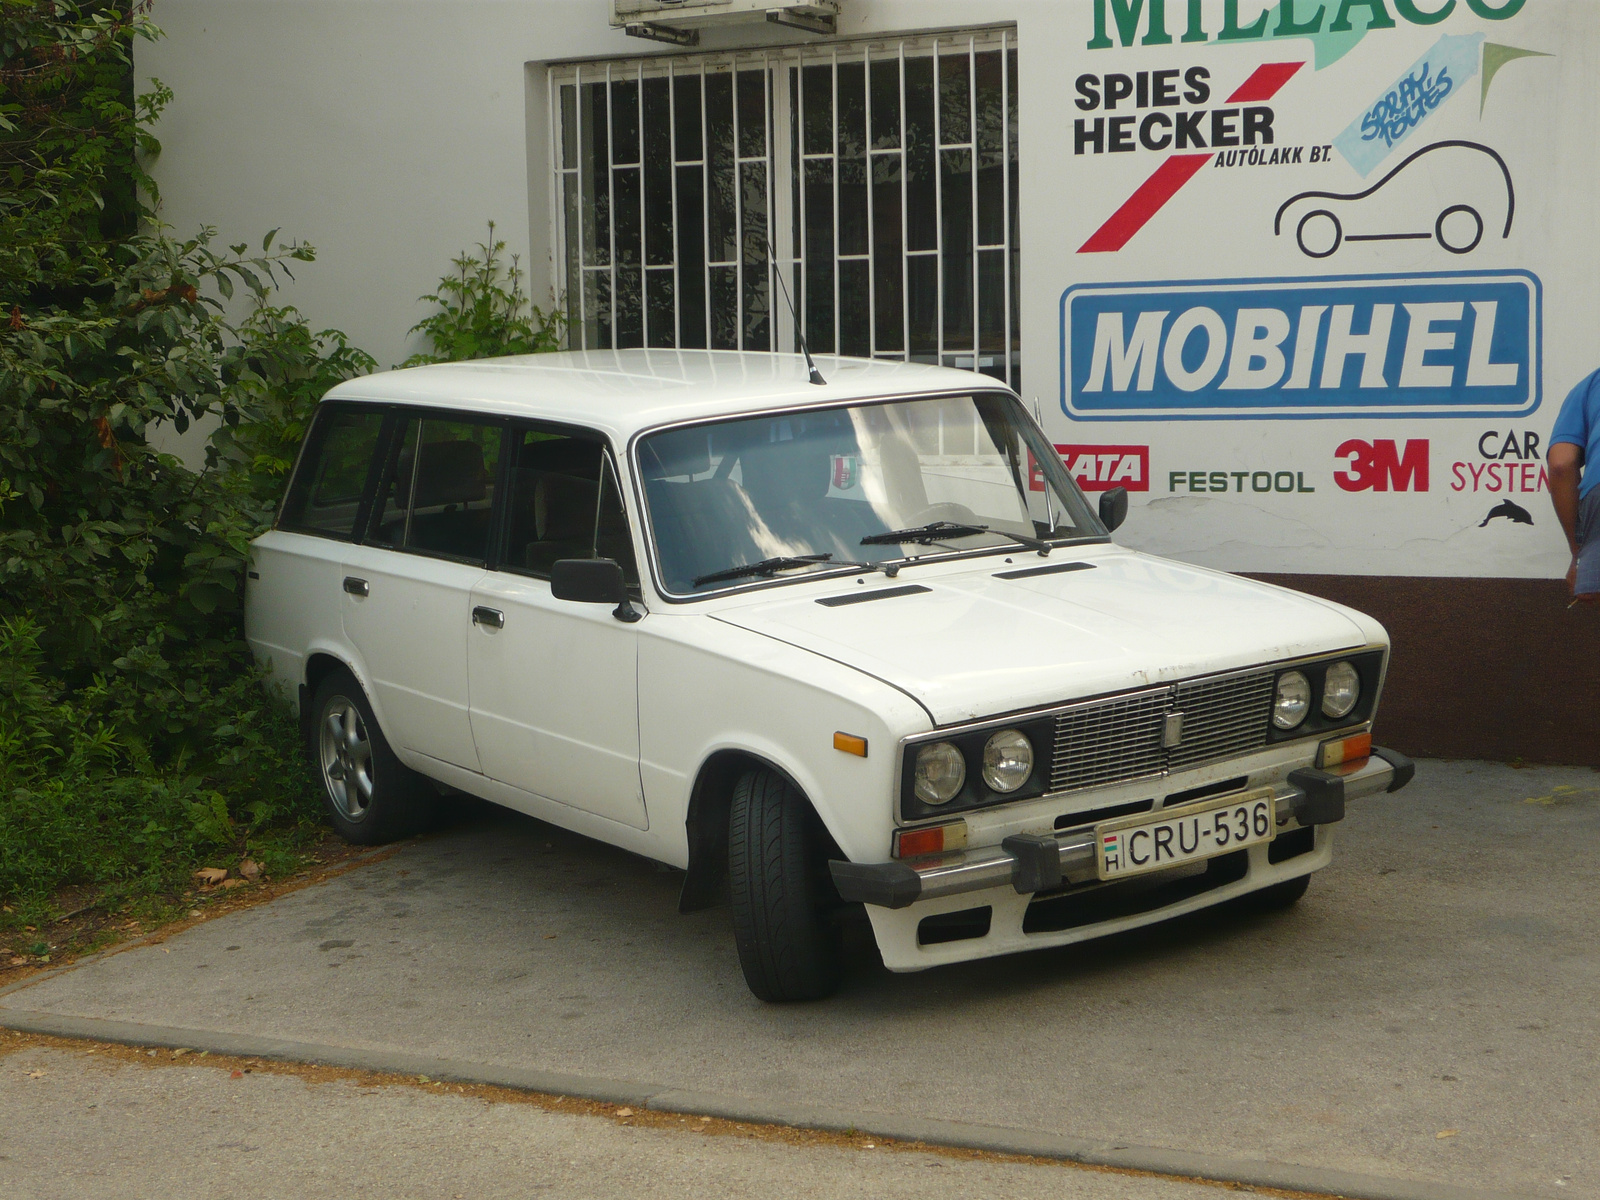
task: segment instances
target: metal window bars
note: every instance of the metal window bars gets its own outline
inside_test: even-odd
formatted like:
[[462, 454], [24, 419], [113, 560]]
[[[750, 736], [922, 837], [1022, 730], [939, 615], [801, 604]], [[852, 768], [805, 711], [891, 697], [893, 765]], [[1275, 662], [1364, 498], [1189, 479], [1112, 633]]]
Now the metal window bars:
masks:
[[571, 314], [569, 341], [574, 348], [660, 347], [793, 350], [793, 331], [772, 277], [778, 265], [785, 271], [811, 350], [928, 362], [983, 371], [1020, 388], [1017, 89], [1015, 31], [999, 29], [912, 39], [562, 65], [550, 68], [551, 144], [559, 286]]

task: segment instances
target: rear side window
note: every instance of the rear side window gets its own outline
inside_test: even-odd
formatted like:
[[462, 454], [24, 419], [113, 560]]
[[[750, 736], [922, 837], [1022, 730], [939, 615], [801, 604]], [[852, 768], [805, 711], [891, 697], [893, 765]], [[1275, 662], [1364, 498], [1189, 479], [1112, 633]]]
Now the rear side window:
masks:
[[327, 407], [320, 412], [280, 513], [279, 527], [287, 530], [316, 533], [347, 540], [354, 537], [355, 525], [384, 420], [382, 409]]
[[434, 417], [402, 415], [379, 486], [371, 542], [409, 551], [474, 562], [487, 560], [503, 430], [500, 424]]
[[609, 557], [621, 564], [628, 585], [638, 584], [630, 534], [612, 463], [600, 439], [565, 432], [521, 427], [514, 429], [512, 444], [516, 455], [510, 477], [511, 492], [507, 508], [506, 569], [547, 578], [557, 559]]

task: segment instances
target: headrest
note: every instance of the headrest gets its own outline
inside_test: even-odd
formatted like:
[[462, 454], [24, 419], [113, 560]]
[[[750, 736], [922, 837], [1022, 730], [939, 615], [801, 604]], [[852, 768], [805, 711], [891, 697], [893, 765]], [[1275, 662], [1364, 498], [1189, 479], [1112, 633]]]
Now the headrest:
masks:
[[597, 482], [562, 475], [546, 473], [539, 476], [534, 493], [534, 523], [536, 539], [540, 541], [565, 541], [592, 536], [594, 530], [598, 488]]

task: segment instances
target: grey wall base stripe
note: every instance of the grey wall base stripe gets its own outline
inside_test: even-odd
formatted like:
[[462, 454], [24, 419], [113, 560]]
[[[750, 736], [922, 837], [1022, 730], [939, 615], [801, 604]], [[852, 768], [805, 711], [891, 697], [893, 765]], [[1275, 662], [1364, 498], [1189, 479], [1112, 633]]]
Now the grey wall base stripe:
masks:
[[170, 1027], [0, 1007], [0, 1026], [23, 1033], [150, 1047], [178, 1048], [244, 1057], [364, 1070], [450, 1082], [479, 1084], [749, 1123], [868, 1134], [891, 1139], [1185, 1177], [1366, 1200], [1511, 1200], [1512, 1193], [1189, 1151], [1076, 1138], [1038, 1130], [890, 1114], [674, 1088], [640, 1082], [432, 1057], [391, 1050], [336, 1046], [255, 1035]]

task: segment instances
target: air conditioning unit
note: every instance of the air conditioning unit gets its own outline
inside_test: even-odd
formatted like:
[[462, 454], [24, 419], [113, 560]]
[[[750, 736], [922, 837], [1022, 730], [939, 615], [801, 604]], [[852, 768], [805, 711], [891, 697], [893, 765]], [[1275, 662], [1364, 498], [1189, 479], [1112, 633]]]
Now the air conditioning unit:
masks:
[[840, 0], [812, 0], [808, 3], [774, 4], [769, 0], [611, 0], [611, 25], [633, 36], [685, 46], [698, 44], [701, 27], [763, 20], [816, 34], [830, 35], [836, 32]]

